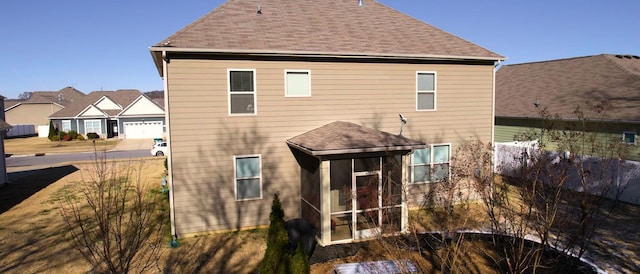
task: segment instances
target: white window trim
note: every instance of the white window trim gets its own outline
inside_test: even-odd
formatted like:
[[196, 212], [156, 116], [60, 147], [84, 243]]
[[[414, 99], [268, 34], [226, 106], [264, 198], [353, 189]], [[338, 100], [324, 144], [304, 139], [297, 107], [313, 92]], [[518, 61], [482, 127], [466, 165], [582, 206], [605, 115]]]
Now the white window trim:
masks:
[[[434, 175], [432, 173], [435, 168], [435, 165], [444, 163], [434, 163], [434, 146], [442, 146], [447, 145], [449, 149], [448, 153], [449, 157], [448, 162], [445, 163], [449, 165], [448, 175], [448, 179], [451, 180], [451, 162], [452, 154], [451, 156], [452, 148], [451, 143], [438, 143], [434, 144], [429, 144], [430, 154], [430, 161], [429, 165], [431, 171], [430, 176]], [[409, 184], [420, 184], [435, 183], [439, 182], [429, 180], [427, 181], [422, 181], [416, 182], [414, 177], [415, 171], [414, 166], [415, 168], [414, 153], [411, 153], [409, 160], [409, 164], [411, 168], [410, 179]]]
[[[228, 104], [228, 116], [253, 116], [257, 115], [258, 110], [257, 109], [257, 91], [256, 72], [256, 68], [250, 69], [236, 69], [229, 68], [227, 71], [227, 82]], [[253, 94], [253, 113], [231, 113], [231, 90], [230, 73], [233, 71], [249, 71], [253, 72], [253, 92], [250, 94]], [[245, 94], [249, 94], [249, 92], [245, 92]]]
[[[416, 111], [436, 111], [437, 109], [437, 72], [435, 71], [416, 71], [415, 78], [415, 82], [416, 98], [415, 96], [416, 104]], [[434, 90], [432, 91], [419, 91], [418, 88], [418, 75], [420, 74], [433, 74], [434, 76]], [[420, 93], [424, 94], [428, 93], [432, 93], [434, 96], [434, 105], [433, 109], [419, 109], [418, 96], [418, 94], [422, 94]]]
[[[99, 131], [94, 133], [97, 133], [98, 135], [102, 135], [102, 124], [101, 120], [97, 120], [95, 119], [93, 120], [84, 120], [84, 131], [85, 135], [90, 132], [87, 131], [87, 122], [95, 122], [97, 121], [99, 125]], [[95, 131], [90, 131], [93, 132]]]
[[[311, 97], [312, 95], [311, 86], [311, 71], [309, 70], [301, 70], [289, 69], [285, 69], [284, 74], [285, 98], [286, 97], [298, 98], [303, 97]], [[288, 80], [287, 76], [289, 72], [307, 73], [308, 77], [309, 86], [308, 87], [309, 94], [307, 95], [289, 95], [288, 92], [288, 84], [287, 86], [288, 81], [286, 80]]]
[[[637, 143], [637, 134], [636, 132], [628, 131], [624, 131], [622, 134], [622, 140], [624, 144], [632, 145], [636, 145]], [[627, 134], [633, 134], [635, 136], [634, 141], [633, 143], [626, 142], [625, 139], [625, 135]]]
[[[62, 120], [61, 123], [61, 130], [65, 132], [67, 132], [71, 130], [72, 130], [71, 121], [72, 120]], [[67, 130], [65, 130], [64, 124], [67, 123], [68, 123], [69, 129]]]
[[[263, 186], [262, 159], [261, 154], [251, 154], [247, 155], [234, 155], [233, 157], [234, 173], [233, 178], [234, 176], [234, 197], [236, 201], [240, 201], [259, 200], [263, 198]], [[248, 158], [255, 158], [253, 157], [258, 157], [259, 161], [259, 171], [260, 173], [258, 177], [259, 181], [260, 189], [260, 196], [256, 198], [238, 199], [238, 190], [237, 163], [237, 159]], [[244, 179], [248, 179], [246, 178], [241, 178]]]

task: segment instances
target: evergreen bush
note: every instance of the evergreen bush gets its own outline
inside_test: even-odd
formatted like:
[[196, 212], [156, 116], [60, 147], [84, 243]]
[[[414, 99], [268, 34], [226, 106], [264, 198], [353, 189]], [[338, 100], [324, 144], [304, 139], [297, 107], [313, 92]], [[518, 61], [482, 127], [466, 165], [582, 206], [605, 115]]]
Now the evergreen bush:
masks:
[[273, 201], [270, 216], [270, 224], [267, 237], [267, 248], [264, 256], [259, 266], [259, 272], [262, 274], [268, 274], [272, 273], [277, 274], [286, 273], [290, 273], [289, 267], [291, 259], [291, 255], [288, 246], [288, 235], [285, 228], [284, 213], [281, 207], [280, 201], [277, 193], [275, 193]]

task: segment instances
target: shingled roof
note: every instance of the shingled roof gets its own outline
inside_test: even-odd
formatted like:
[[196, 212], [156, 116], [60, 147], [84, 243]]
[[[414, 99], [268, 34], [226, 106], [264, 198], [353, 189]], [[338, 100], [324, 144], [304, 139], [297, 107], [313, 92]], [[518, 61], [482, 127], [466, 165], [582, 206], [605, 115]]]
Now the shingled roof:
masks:
[[10, 109], [20, 104], [57, 104], [61, 106], [65, 107], [74, 103], [75, 101], [82, 100], [86, 95], [82, 92], [72, 87], [66, 87], [56, 91], [34, 91], [29, 99], [25, 100], [5, 100], [5, 109]]
[[[124, 108], [126, 107], [142, 94], [139, 90], [131, 89], [129, 90], [105, 91], [95, 91], [88, 94], [80, 100], [60, 110], [48, 117], [53, 119], [60, 118], [65, 118], [74, 117], [91, 105], [95, 103], [104, 96], [107, 97]], [[107, 114], [115, 116], [121, 111], [119, 110], [102, 110]]]
[[291, 146], [301, 150], [306, 153], [315, 156], [331, 155], [352, 153], [375, 152], [406, 150], [412, 150], [415, 148], [424, 148], [426, 144], [422, 142], [410, 139], [403, 136], [393, 134], [361, 126], [350, 122], [337, 121], [312, 130], [287, 140], [287, 143]]
[[640, 75], [640, 57], [632, 55], [623, 55], [603, 54], [598, 55], [502, 66], [496, 73], [496, 103], [495, 112], [497, 117], [538, 117], [538, 111], [542, 108], [547, 108], [551, 114], [557, 114], [564, 118], [576, 118], [573, 112], [577, 106], [584, 106], [587, 101], [596, 104], [606, 100], [615, 107], [605, 120], [640, 121]]
[[158, 66], [162, 51], [270, 54], [297, 54], [343, 56], [363, 56], [447, 59], [502, 60], [504, 57], [372, 0], [364, 0], [360, 7], [357, 0], [294, 1], [289, 0], [230, 0], [222, 5], [155, 45], [151, 50]]

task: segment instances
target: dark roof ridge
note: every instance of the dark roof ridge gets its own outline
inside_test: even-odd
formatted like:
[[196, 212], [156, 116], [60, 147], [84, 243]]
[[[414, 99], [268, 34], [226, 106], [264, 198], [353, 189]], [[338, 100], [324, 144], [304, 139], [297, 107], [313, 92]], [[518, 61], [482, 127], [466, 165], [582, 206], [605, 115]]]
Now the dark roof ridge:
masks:
[[562, 58], [558, 59], [544, 60], [534, 61], [521, 63], [511, 64], [505, 64], [502, 66], [511, 66], [526, 65], [544, 63], [553, 63], [559, 61], [566, 61], [579, 59], [590, 58], [594, 57], [608, 55], [606, 54], [599, 54], [595, 55], [591, 55], [581, 56]]

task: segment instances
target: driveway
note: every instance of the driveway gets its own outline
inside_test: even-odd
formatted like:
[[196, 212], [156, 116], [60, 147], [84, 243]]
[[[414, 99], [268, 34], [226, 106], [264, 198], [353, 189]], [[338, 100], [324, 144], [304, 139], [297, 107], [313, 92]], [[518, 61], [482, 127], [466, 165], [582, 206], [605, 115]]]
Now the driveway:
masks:
[[121, 141], [113, 148], [109, 151], [117, 151], [138, 150], [142, 150], [144, 149], [151, 150], [153, 143], [153, 139], [151, 138], [149, 139], [125, 139]]

